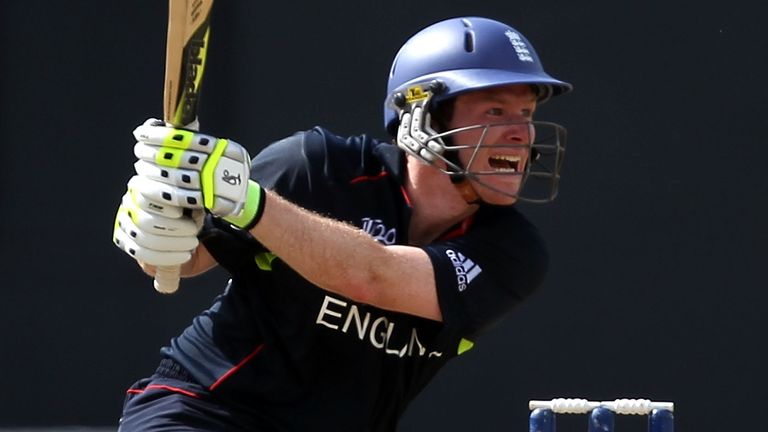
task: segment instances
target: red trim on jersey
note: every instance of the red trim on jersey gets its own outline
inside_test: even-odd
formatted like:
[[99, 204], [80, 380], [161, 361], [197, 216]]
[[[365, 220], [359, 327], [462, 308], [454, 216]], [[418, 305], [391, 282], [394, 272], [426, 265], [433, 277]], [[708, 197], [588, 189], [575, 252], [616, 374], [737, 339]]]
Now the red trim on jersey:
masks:
[[209, 387], [209, 390], [213, 390], [217, 387], [224, 381], [236, 372], [255, 356], [264, 348], [264, 344], [262, 343], [251, 353], [247, 356], [239, 363], [225, 373], [215, 382]]
[[148, 390], [157, 389], [167, 390], [173, 392], [182, 394], [187, 396], [192, 397], [198, 398], [199, 397], [196, 393], [186, 390], [170, 386], [153, 384], [149, 385], [143, 389], [130, 389], [125, 392], [128, 394], [141, 394]]
[[162, 389], [182, 394], [188, 396], [197, 398], [198, 396], [196, 393], [186, 390], [175, 387], [164, 385], [158, 385], [152, 384], [154, 385], [148, 385], [144, 390], [157, 389]]
[[460, 236], [466, 233], [466, 232], [471, 225], [474, 219], [474, 213], [462, 221], [461, 225], [455, 229], [451, 231], [447, 232], [441, 236], [440, 236], [439, 240], [449, 240]]
[[401, 187], [401, 191], [405, 200], [407, 205], [412, 208], [413, 207], [409, 196], [406, 189], [402, 184]]
[[[360, 176], [355, 178], [350, 181], [350, 184], [354, 184], [366, 181], [378, 180], [382, 178], [386, 177], [390, 174], [384, 170], [375, 176]], [[411, 201], [404, 186], [401, 185], [401, 191], [406, 202], [409, 207], [413, 207]]]
[[355, 178], [350, 181], [350, 184], [354, 184], [359, 183], [364, 181], [368, 181], [377, 180], [385, 177], [389, 175], [389, 173], [385, 171], [381, 171], [380, 173], [374, 176], [360, 176]]

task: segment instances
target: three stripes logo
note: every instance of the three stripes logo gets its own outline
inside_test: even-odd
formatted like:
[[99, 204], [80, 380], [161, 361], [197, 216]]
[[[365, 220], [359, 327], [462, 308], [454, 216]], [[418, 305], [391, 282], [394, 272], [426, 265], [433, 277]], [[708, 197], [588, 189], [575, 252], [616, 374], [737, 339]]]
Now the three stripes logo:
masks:
[[481, 267], [468, 258], [461, 254], [450, 249], [446, 250], [446, 254], [454, 265], [457, 278], [457, 287], [460, 292], [464, 291], [468, 286], [482, 271]]

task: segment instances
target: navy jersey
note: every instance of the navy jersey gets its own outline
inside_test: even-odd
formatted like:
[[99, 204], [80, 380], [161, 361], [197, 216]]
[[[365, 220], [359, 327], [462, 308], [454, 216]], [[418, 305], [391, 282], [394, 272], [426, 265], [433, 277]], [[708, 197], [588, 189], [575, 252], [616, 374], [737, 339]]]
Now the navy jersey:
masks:
[[[314, 286], [246, 233], [233, 230], [219, 220], [209, 218], [200, 239], [232, 277], [224, 293], [161, 353], [187, 368], [194, 379], [223, 401], [247, 411], [262, 423], [278, 430], [327, 430], [348, 431], [393, 430], [407, 405], [446, 362], [468, 348], [477, 335], [502, 318], [541, 283], [547, 265], [545, 249], [534, 227], [515, 208], [482, 206], [474, 216], [445, 233], [440, 239], [424, 247], [433, 264], [443, 323], [362, 304]], [[360, 228], [383, 244], [407, 244], [411, 207], [404, 187], [405, 157], [395, 146], [363, 136], [341, 138], [319, 127], [271, 144], [254, 158], [252, 178], [268, 189], [301, 206]]]

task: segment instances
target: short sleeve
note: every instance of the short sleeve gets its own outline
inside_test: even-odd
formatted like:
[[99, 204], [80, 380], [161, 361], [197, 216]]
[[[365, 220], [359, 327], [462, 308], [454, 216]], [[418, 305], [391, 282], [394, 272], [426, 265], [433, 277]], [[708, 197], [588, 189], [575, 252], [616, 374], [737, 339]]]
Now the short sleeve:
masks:
[[424, 247], [433, 264], [440, 306], [446, 331], [456, 337], [472, 337], [487, 329], [501, 320], [517, 305], [530, 295], [542, 283], [548, 267], [548, 257], [544, 243], [534, 226], [513, 208], [489, 208], [480, 209], [469, 229], [463, 234], [449, 240], [436, 242]]

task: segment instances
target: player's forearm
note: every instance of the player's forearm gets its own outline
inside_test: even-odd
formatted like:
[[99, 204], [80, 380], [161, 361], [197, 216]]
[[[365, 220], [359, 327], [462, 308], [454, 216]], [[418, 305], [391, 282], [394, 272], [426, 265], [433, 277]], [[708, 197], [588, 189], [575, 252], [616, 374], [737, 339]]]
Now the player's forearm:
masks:
[[366, 301], [368, 296], [366, 289], [378, 273], [373, 267], [386, 258], [384, 247], [360, 230], [347, 224], [324, 217], [292, 204], [269, 191], [261, 221], [250, 231], [260, 242], [306, 278], [321, 287], [360, 301]]
[[208, 251], [206, 247], [201, 242], [198, 246], [189, 261], [181, 266], [181, 277], [191, 277], [199, 275], [206, 272], [212, 268], [216, 267], [217, 263], [213, 257]]
[[341, 294], [353, 300], [387, 309], [400, 311], [439, 320], [440, 316], [434, 292], [434, 285], [431, 267], [425, 253], [420, 249], [401, 246], [383, 246], [357, 227], [321, 216], [292, 204], [269, 191], [261, 220], [250, 232], [264, 245], [304, 277], [323, 289]]

